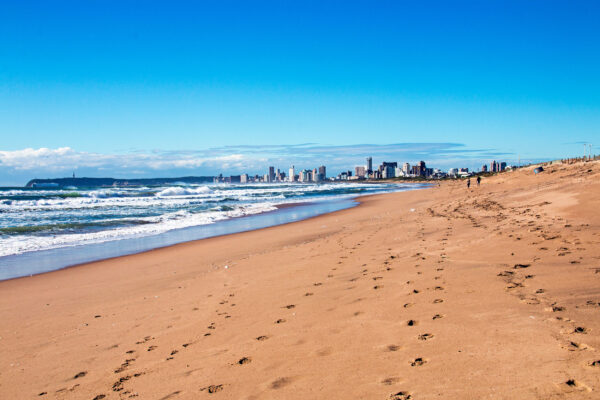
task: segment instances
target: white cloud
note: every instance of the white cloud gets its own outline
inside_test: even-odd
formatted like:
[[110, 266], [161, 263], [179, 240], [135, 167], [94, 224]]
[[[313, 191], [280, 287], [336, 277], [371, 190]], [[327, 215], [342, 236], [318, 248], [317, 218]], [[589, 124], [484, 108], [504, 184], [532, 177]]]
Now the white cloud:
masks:
[[0, 185], [19, 185], [33, 178], [52, 178], [69, 175], [74, 171], [80, 176], [121, 178], [196, 175], [230, 175], [244, 173], [263, 174], [269, 165], [286, 170], [292, 163], [298, 169], [314, 167], [325, 164], [330, 175], [364, 164], [365, 156], [372, 156], [375, 164], [384, 161], [412, 162], [424, 159], [430, 166], [443, 168], [457, 166], [479, 167], [483, 161], [487, 162], [493, 158], [508, 161], [511, 155], [499, 153], [491, 149], [468, 149], [464, 145], [455, 143], [426, 143], [372, 144], [333, 146], [306, 143], [295, 145], [273, 145], [227, 146], [197, 150], [166, 151], [162, 150], [146, 151], [137, 150], [125, 153], [111, 154], [78, 151], [69, 147], [26, 149], [11, 151], [0, 151]]
[[235, 154], [212, 156], [204, 156], [196, 154], [170, 152], [111, 154], [105, 154], [76, 151], [68, 147], [54, 149], [42, 148], [36, 149], [30, 148], [13, 151], [0, 151], [0, 168], [9, 168], [20, 171], [44, 169], [50, 171], [71, 170], [81, 168], [94, 168], [100, 170], [119, 168], [128, 169], [132, 168], [157, 170], [170, 169], [192, 169], [204, 167], [216, 167], [224, 165], [240, 164], [246, 157], [241, 154]]

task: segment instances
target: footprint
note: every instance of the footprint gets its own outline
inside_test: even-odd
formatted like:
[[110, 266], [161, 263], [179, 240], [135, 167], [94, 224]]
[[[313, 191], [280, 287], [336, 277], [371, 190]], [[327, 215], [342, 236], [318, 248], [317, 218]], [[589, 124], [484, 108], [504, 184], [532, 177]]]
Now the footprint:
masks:
[[515, 264], [513, 268], [516, 269], [521, 269], [528, 268], [532, 265], [530, 264]]
[[411, 362], [411, 366], [415, 367], [416, 366], [420, 366], [424, 365], [427, 361], [420, 357], [419, 358], [415, 358], [415, 360]]
[[314, 294], [312, 292], [308, 292], [303, 295], [305, 296], [311, 296]]
[[268, 336], [264, 335], [262, 335], [258, 337], [257, 336], [256, 340], [261, 341], [267, 340], [268, 338]]
[[279, 324], [284, 323], [287, 321], [284, 319], [279, 319], [274, 323]]
[[433, 334], [429, 333], [425, 333], [418, 336], [419, 341], [420, 340], [422, 340], [424, 341], [432, 339], [434, 336]]
[[293, 304], [289, 304], [291, 305], [287, 305], [282, 308], [291, 309], [295, 308], [295, 305]]
[[384, 385], [388, 385], [388, 386], [399, 382], [399, 378], [395, 377], [391, 377], [383, 380], [380, 382]]
[[211, 385], [205, 388], [200, 389], [201, 391], [206, 390], [207, 390], [209, 394], [211, 394], [219, 392], [223, 390], [223, 385], [221, 384], [217, 384], [219, 385]]
[[279, 389], [291, 383], [291, 379], [286, 377], [281, 377], [283, 378], [278, 378], [278, 379], [271, 383], [271, 388], [277, 390], [275, 389]]
[[72, 378], [75, 379], [81, 378], [87, 375], [87, 371], [83, 371], [78, 373]]
[[570, 379], [563, 383], [564, 388], [569, 390], [573, 390], [573, 389], [577, 390], [586, 391], [591, 391], [591, 389], [586, 385], [574, 379]]
[[396, 345], [389, 345], [386, 347], [386, 351], [393, 352], [398, 351], [400, 348], [400, 346]]
[[578, 333], [587, 334], [588, 330], [586, 328], [582, 327], [576, 327], [573, 332], [574, 333]]
[[413, 306], [415, 304], [413, 303], [407, 303], [403, 305], [404, 308], [408, 308]]
[[384, 287], [383, 286], [383, 285], [376, 285], [372, 288], [376, 290]]
[[251, 361], [251, 359], [247, 357], [244, 357], [239, 360], [238, 359], [238, 364], [241, 365], [249, 364]]
[[441, 299], [436, 299], [432, 302], [435, 304], [441, 303], [445, 300]]
[[407, 320], [407, 325], [410, 326], [416, 326], [418, 322], [416, 320], [412, 320], [412, 319], [408, 321]]
[[394, 394], [392, 394], [389, 396], [389, 400], [411, 400], [412, 398], [412, 396], [407, 392], [401, 391]]
[[443, 315], [441, 314], [436, 314], [431, 318], [434, 320], [443, 318]]
[[585, 350], [589, 349], [589, 346], [583, 343], [577, 343], [572, 341], [568, 343], [566, 348], [570, 351]]

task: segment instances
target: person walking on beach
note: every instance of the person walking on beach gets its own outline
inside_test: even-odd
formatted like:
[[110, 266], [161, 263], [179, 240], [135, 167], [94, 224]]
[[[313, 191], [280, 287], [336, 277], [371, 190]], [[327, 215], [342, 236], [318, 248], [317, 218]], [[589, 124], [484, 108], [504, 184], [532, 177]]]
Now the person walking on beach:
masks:
[[477, 186], [479, 187], [480, 186], [481, 178], [479, 175], [477, 178]]
[[467, 187], [469, 190], [471, 183], [470, 178], [468, 178], [467, 183]]

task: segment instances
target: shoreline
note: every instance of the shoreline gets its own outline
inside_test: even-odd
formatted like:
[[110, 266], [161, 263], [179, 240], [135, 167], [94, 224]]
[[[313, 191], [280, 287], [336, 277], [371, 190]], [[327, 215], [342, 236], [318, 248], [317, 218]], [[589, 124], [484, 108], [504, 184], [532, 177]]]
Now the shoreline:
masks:
[[[295, 203], [276, 205], [276, 209], [259, 213], [234, 217], [208, 224], [175, 229], [157, 234], [139, 237], [119, 239], [103, 242], [83, 244], [28, 252], [15, 255], [0, 257], [0, 268], [24, 262], [33, 262], [53, 256], [62, 260], [68, 259], [82, 253], [87, 253], [90, 248], [102, 248], [114, 246], [119, 247], [125, 241], [133, 244], [147, 241], [155, 244], [148, 246], [143, 246], [137, 249], [133, 246], [128, 250], [115, 250], [116, 255], [108, 256], [91, 256], [92, 259], [71, 264], [66, 261], [57, 261], [66, 265], [53, 267], [47, 270], [13, 277], [3, 278], [4, 274], [0, 274], [0, 282], [16, 279], [21, 279], [62, 270], [68, 268], [81, 267], [91, 263], [107, 260], [111, 260], [175, 246], [182, 244], [204, 240], [211, 238], [231, 235], [297, 222], [357, 206], [356, 197], [349, 199], [338, 199], [320, 202]], [[273, 223], [253, 228], [234, 228], [231, 232], [210, 234], [208, 236], [195, 238], [193, 234], [188, 238], [171, 242], [160, 239], [166, 236], [198, 230], [216, 228], [222, 227], [224, 223], [231, 224], [239, 220], [252, 220], [267, 217], [271, 214], [293, 210], [302, 207], [318, 206], [323, 203], [341, 207], [332, 211], [315, 211], [314, 215], [310, 212], [297, 219], [280, 222], [273, 221]], [[62, 253], [67, 253], [63, 257]]]
[[[212, 237], [254, 230], [294, 222], [357, 205], [356, 199], [361, 197], [368, 196], [359, 194], [335, 198], [311, 200], [303, 202], [283, 203], [274, 205], [275, 209], [258, 213], [232, 217], [206, 224], [177, 228], [154, 234], [72, 245], [67, 245], [59, 247], [40, 250], [29, 251], [0, 257], [0, 281], [29, 277], [39, 274], [98, 261], [120, 257], [171, 246], [180, 243], [206, 239]], [[399, 184], [397, 192], [429, 188], [424, 185], [404, 185]], [[25, 270], [20, 266], [24, 264], [36, 265]]]
[[[146, 253], [216, 238], [232, 236], [237, 234], [263, 230], [309, 220], [357, 207], [363, 203], [360, 199], [365, 201], [374, 196], [380, 196], [414, 190], [429, 189], [430, 188], [417, 188], [394, 192], [372, 194], [353, 197], [345, 199], [335, 199], [323, 201], [276, 204], [276, 209], [255, 214], [233, 217], [226, 220], [218, 221], [214, 224], [225, 223], [237, 220], [261, 217], [283, 210], [307, 206], [313, 206], [324, 203], [331, 204], [339, 204], [341, 208], [336, 208], [331, 211], [323, 211], [297, 219], [253, 228], [208, 236], [200, 238], [193, 238], [172, 243], [128, 253], [105, 257], [71, 264], [41, 272], [6, 278], [0, 278], [0, 282], [31, 278], [35, 276], [58, 272], [66, 269], [84, 267], [90, 264], [138, 255]], [[132, 238], [96, 243], [78, 245], [31, 252], [8, 256], [5, 258], [19, 258], [30, 255], [35, 258], [42, 257], [47, 253], [60, 252], [72, 249], [84, 251], [91, 246], [103, 246], [117, 243], [121, 240], [127, 240], [136, 241], [156, 238], [174, 231], [183, 232], [199, 228], [213, 227], [213, 224], [208, 224], [177, 229], [146, 237]], [[0, 268], [2, 258], [0, 256]]]
[[597, 271], [597, 236], [600, 232], [600, 217], [594, 212], [600, 204], [600, 162], [581, 166], [551, 166], [540, 176], [529, 170], [484, 179], [480, 188], [467, 189], [461, 182], [449, 182], [435, 188], [358, 197], [361, 205], [292, 223], [199, 240], [37, 275], [0, 282], [0, 352], [3, 356], [0, 378], [0, 398], [74, 399], [165, 398], [249, 399], [362, 398], [387, 399], [410, 395], [413, 399], [456, 398], [594, 398], [600, 383], [593, 361], [600, 359], [600, 275]]

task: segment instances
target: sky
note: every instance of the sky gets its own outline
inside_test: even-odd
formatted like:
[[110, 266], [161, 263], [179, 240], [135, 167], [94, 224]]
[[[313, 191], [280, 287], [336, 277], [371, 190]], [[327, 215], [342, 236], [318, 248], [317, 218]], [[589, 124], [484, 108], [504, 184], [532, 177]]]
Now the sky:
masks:
[[152, 177], [251, 173], [264, 174], [269, 164], [286, 171], [292, 163], [298, 169], [327, 164], [329, 174], [364, 164], [364, 157], [371, 155], [375, 164], [383, 161], [414, 162], [423, 160], [433, 167], [478, 167], [496, 158], [512, 164], [584, 155], [584, 142], [600, 149], [600, 1], [269, 1], [24, 1], [0, 2], [0, 185], [24, 185], [29, 179], [67, 176]]

